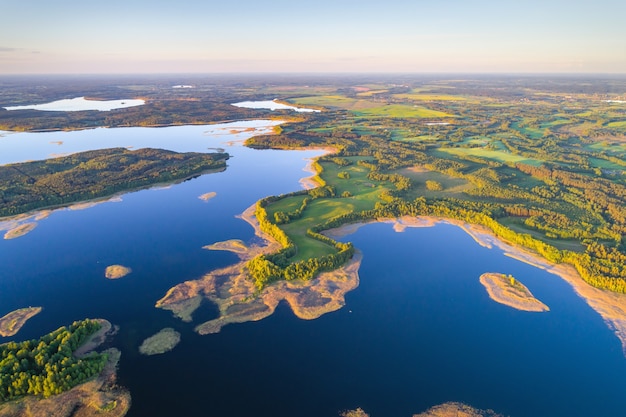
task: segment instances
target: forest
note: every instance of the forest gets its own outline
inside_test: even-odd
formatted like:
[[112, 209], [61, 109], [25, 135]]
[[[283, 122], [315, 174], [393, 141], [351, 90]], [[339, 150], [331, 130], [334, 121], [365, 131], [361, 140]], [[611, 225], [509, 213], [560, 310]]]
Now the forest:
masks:
[[87, 338], [99, 330], [102, 325], [96, 320], [82, 320], [74, 323], [67, 327], [62, 327], [36, 340], [30, 340], [22, 342], [11, 342], [0, 345], [0, 403], [18, 398], [27, 395], [41, 396], [45, 398], [66, 391], [79, 384], [99, 374], [102, 370], [107, 361], [107, 355], [94, 353], [81, 358], [74, 357], [73, 352], [87, 340]]
[[[104, 99], [124, 97], [145, 98], [147, 105], [107, 115], [91, 113], [69, 115], [0, 111], [0, 126], [11, 130], [74, 129], [103, 125], [111, 126], [200, 123], [270, 117], [287, 121], [274, 134], [252, 137], [245, 145], [256, 149], [275, 148], [332, 147], [336, 152], [315, 162], [317, 188], [264, 199], [257, 203], [256, 214], [262, 229], [282, 244], [283, 250], [251, 259], [247, 270], [259, 290], [276, 280], [311, 279], [321, 272], [339, 267], [351, 257], [355, 248], [322, 235], [324, 230], [355, 221], [403, 215], [431, 215], [457, 219], [486, 226], [501, 238], [534, 251], [551, 261], [572, 264], [590, 285], [626, 294], [626, 82], [625, 78], [482, 76], [455, 78], [407, 75], [305, 76], [199, 77], [175, 81], [195, 88], [172, 91], [170, 80], [128, 80], [112, 83], [88, 81], [66, 90], [53, 83], [45, 90], [22, 91], [10, 82], [3, 84], [0, 105], [24, 104], [85, 95]], [[324, 111], [316, 113], [241, 109], [227, 104], [238, 101], [270, 99]], [[1, 195], [20, 196], [17, 188]]]
[[156, 149], [141, 149], [133, 151], [122, 148], [113, 148], [79, 153], [59, 158], [0, 166], [0, 216], [10, 216], [37, 209], [66, 205], [77, 202], [110, 196], [116, 193], [135, 190], [143, 187], [180, 180], [204, 173], [209, 170], [224, 169], [228, 158], [227, 153], [179, 153]]

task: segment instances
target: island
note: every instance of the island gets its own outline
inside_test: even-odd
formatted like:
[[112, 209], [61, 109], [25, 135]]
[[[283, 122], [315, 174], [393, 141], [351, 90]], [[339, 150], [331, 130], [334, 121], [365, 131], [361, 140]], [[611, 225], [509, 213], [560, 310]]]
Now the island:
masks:
[[67, 206], [77, 202], [109, 197], [117, 193], [131, 191], [159, 184], [183, 180], [207, 172], [225, 169], [228, 153], [179, 153], [163, 150], [145, 148], [133, 151], [122, 148], [112, 148], [78, 153], [68, 156], [39, 161], [12, 164], [0, 166], [0, 216], [13, 216], [30, 211], [43, 208]]
[[105, 268], [105, 277], [108, 279], [118, 279], [123, 277], [131, 273], [132, 269], [128, 267], [126, 267], [122, 265], [111, 265]]
[[204, 201], [206, 202], [215, 197], [218, 194], [215, 192], [209, 192], [204, 194], [203, 194], [198, 197], [199, 199]]
[[13, 336], [21, 329], [28, 320], [38, 314], [42, 311], [42, 307], [30, 307], [26, 308], [22, 308], [11, 312], [0, 318], [0, 336], [6, 337]]
[[498, 273], [485, 273], [480, 276], [480, 282], [486, 289], [491, 299], [497, 302], [522, 311], [537, 312], [542, 312], [549, 311], [549, 307], [534, 297], [532, 293], [521, 283], [512, 276]]
[[498, 414], [492, 410], [480, 410], [465, 404], [454, 402], [450, 402], [435, 406], [422, 413], [414, 415], [413, 417], [503, 417], [502, 415]]
[[0, 359], [5, 369], [13, 369], [14, 371], [4, 373], [0, 386], [0, 417], [41, 417], [53, 415], [61, 417], [80, 416], [98, 416], [121, 417], [125, 415], [130, 407], [130, 395], [126, 390], [116, 385], [116, 368], [120, 355], [118, 350], [110, 349], [102, 353], [92, 351], [103, 342], [111, 331], [112, 327], [108, 321], [99, 319], [78, 321], [69, 326], [60, 328], [36, 340], [21, 342], [11, 342], [0, 346]]
[[[498, 414], [491, 410], [479, 410], [468, 405], [456, 402], [450, 402], [434, 406], [422, 413], [413, 415], [413, 417], [502, 417], [502, 415]], [[360, 408], [344, 411], [339, 414], [342, 417], [370, 417], [370, 415]]]
[[150, 356], [165, 353], [172, 350], [180, 341], [180, 333], [171, 328], [165, 328], [143, 341], [139, 348], [139, 352], [144, 355]]

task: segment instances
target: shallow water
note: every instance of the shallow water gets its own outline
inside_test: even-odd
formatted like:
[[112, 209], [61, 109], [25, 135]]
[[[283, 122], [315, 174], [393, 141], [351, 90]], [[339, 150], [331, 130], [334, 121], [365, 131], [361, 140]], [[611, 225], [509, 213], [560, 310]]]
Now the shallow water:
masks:
[[[205, 175], [164, 189], [144, 190], [123, 195], [122, 202], [102, 204], [80, 211], [61, 210], [54, 213], [29, 234], [13, 240], [0, 240], [0, 314], [25, 306], [42, 306], [44, 311], [29, 321], [12, 341], [35, 337], [84, 317], [102, 317], [120, 326], [120, 332], [112, 343], [122, 350], [119, 382], [130, 389], [134, 401], [129, 416], [204, 416], [209, 415], [336, 416], [340, 410], [361, 407], [374, 416], [408, 416], [445, 401], [460, 401], [515, 417], [558, 416], [621, 416], [626, 408], [626, 364], [619, 341], [597, 314], [558, 277], [503, 255], [499, 249], [483, 249], [459, 228], [445, 224], [397, 233], [387, 224], [371, 224], [346, 237], [364, 252], [360, 287], [347, 295], [345, 308], [312, 321], [299, 320], [282, 304], [274, 315], [261, 321], [227, 326], [219, 334], [200, 336], [193, 332], [193, 324], [183, 323], [153, 305], [172, 286], [237, 261], [233, 253], [203, 250], [204, 245], [230, 239], [255, 240], [251, 226], [234, 217], [261, 197], [298, 190], [305, 158], [320, 155], [320, 151], [256, 151], [229, 142], [245, 138], [250, 132], [208, 135], [206, 126], [158, 129], [133, 128], [54, 133], [72, 152], [83, 146], [107, 146], [125, 141], [136, 146], [154, 140], [149, 146], [224, 148], [233, 155], [225, 172]], [[546, 313], [521, 312], [490, 300], [478, 277], [488, 271], [512, 274], [552, 310]], [[146, 358], [137, 351], [143, 340], [168, 326], [181, 333], [181, 342], [172, 352]], [[0, 149], [0, 156], [6, 160], [35, 157], [52, 133], [20, 134], [0, 138], [15, 140], [8, 155]], [[131, 267], [134, 272], [118, 280], [106, 280], [103, 270], [113, 263]], [[215, 308], [207, 303], [193, 316], [197, 324], [216, 315]], [[213, 191], [217, 195], [206, 203], [197, 197]]]

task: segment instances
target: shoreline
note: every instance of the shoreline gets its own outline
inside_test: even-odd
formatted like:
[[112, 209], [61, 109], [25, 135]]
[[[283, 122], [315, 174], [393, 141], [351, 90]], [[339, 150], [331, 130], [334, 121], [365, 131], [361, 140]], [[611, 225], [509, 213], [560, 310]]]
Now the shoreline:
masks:
[[304, 150], [319, 150], [324, 152], [317, 157], [303, 158], [307, 163], [303, 169], [303, 171], [311, 174], [310, 176], [301, 178], [299, 182], [303, 189], [308, 190], [321, 186], [321, 184], [315, 178], [320, 174], [313, 167], [313, 165], [320, 157], [336, 153], [337, 149], [333, 147], [328, 146], [326, 147], [311, 147], [301, 148]]
[[544, 270], [549, 273], [555, 275], [569, 284], [577, 295], [583, 299], [589, 306], [601, 316], [610, 330], [614, 332], [621, 343], [624, 354], [626, 357], [626, 294], [615, 293], [593, 287], [584, 281], [572, 265], [564, 264], [556, 264], [549, 261], [523, 247], [505, 241], [499, 238], [489, 229], [484, 226], [470, 224], [459, 220], [433, 216], [420, 216], [414, 217], [404, 216], [396, 219], [384, 218], [363, 222], [352, 223], [322, 232], [329, 237], [339, 237], [348, 235], [353, 233], [361, 227], [371, 223], [391, 223], [395, 231], [402, 232], [408, 227], [431, 227], [441, 223], [450, 224], [461, 228], [480, 245], [489, 249], [497, 247], [503, 251], [504, 255]]
[[0, 232], [4, 231], [9, 232], [21, 227], [25, 224], [30, 223], [35, 224], [26, 233], [10, 238], [13, 239], [18, 238], [23, 236], [34, 229], [38, 223], [37, 222], [48, 217], [56, 211], [69, 210], [80, 210], [90, 208], [100, 204], [109, 203], [123, 202], [122, 196], [132, 193], [152, 189], [158, 190], [182, 183], [194, 177], [214, 173], [224, 172], [228, 167], [223, 168], [212, 169], [198, 173], [188, 177], [170, 182], [161, 182], [136, 188], [120, 191], [108, 196], [99, 197], [63, 204], [47, 206], [14, 215], [4, 217], [0, 216]]
[[267, 287], [258, 294], [254, 283], [248, 278], [245, 268], [247, 261], [257, 255], [274, 252], [283, 246], [261, 230], [254, 214], [256, 209], [256, 203], [246, 209], [239, 217], [253, 227], [256, 236], [262, 240], [262, 244], [250, 246], [244, 253], [240, 249], [236, 252], [240, 257], [240, 262], [227, 267], [212, 271], [197, 280], [186, 281], [171, 288], [164, 297], [157, 301], [156, 307], [168, 310], [184, 321], [192, 321], [192, 315], [205, 298], [217, 306], [220, 313], [218, 318], [202, 323], [195, 327], [195, 331], [202, 335], [217, 333], [227, 324], [257, 321], [272, 315], [279, 304], [284, 300], [297, 318], [308, 320], [316, 319], [325, 314], [339, 309], [345, 305], [345, 294], [359, 286], [358, 272], [362, 256], [358, 251], [347, 264], [337, 270], [323, 273], [309, 281], [278, 281]]

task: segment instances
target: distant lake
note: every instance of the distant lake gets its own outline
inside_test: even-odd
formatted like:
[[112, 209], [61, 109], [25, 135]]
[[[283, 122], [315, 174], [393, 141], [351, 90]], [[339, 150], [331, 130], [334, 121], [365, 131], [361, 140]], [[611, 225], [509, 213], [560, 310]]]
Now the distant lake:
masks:
[[263, 101], [245, 101], [231, 104], [234, 106], [243, 108], [256, 109], [283, 110], [290, 110], [298, 112], [320, 112], [320, 110], [311, 109], [298, 107], [284, 104], [280, 103], [275, 100], [267, 100]]
[[67, 132], [61, 131], [37, 133], [19, 133], [0, 131], [0, 164], [4, 164], [45, 159], [85, 151], [106, 148], [122, 147], [132, 149], [151, 147], [180, 152], [206, 152], [215, 151], [215, 147], [224, 147], [230, 142], [243, 141], [255, 134], [271, 133], [271, 128], [282, 122], [274, 120], [251, 120], [245, 121], [208, 125], [178, 126], [151, 128], [138, 127], [124, 128], [101, 128]]
[[95, 110], [98, 111], [107, 111], [124, 108], [139, 106], [145, 104], [145, 100], [139, 99], [105, 100], [90, 100], [83, 97], [76, 97], [78, 98], [60, 100], [48, 103], [28, 105], [3, 107], [8, 111], [16, 110], [29, 110], [52, 111], [58, 111], [69, 112]]
[[[0, 342], [33, 338], [84, 317], [101, 317], [121, 326], [113, 345], [123, 350], [118, 382], [129, 388], [134, 401], [129, 416], [297, 416], [306, 417], [337, 416], [339, 411], [361, 406], [374, 417], [408, 417], [433, 405], [449, 401], [459, 401], [515, 417], [560, 417], [622, 416], [626, 407], [626, 363], [620, 342], [599, 317], [564, 281], [546, 272], [503, 255], [500, 250], [481, 247], [458, 227], [445, 224], [397, 233], [387, 224], [370, 224], [341, 240], [351, 241], [364, 253], [360, 287], [347, 295], [345, 308], [312, 321], [299, 320], [282, 304], [274, 315], [261, 321], [227, 326], [218, 334], [200, 336], [193, 332], [194, 324], [181, 322], [153, 305], [170, 287], [236, 261], [234, 253], [202, 250], [203, 245], [230, 239], [255, 240], [251, 226], [235, 217], [261, 197], [299, 190], [305, 159], [320, 155], [322, 151], [295, 151], [251, 150], [237, 142], [260, 130], [272, 128], [274, 121], [236, 122], [215, 131], [215, 126], [100, 129], [73, 132], [15, 133], [0, 138], [1, 162], [46, 158], [56, 146], [67, 152], [113, 146], [154, 147], [208, 151], [221, 147], [233, 155], [225, 172], [206, 175], [165, 188], [144, 190], [123, 195], [120, 203], [102, 204], [80, 211], [58, 210], [27, 235], [13, 240], [0, 240], [0, 315], [23, 306], [42, 306], [44, 311], [29, 321], [14, 338], [0, 338]], [[546, 313], [523, 313], [490, 300], [478, 277], [488, 271], [512, 274], [552, 310]], [[170, 353], [148, 357], [138, 354], [140, 342], [165, 327], [173, 327], [182, 334], [181, 343]], [[106, 265], [121, 264], [133, 268], [131, 274], [114, 282], [103, 277]], [[215, 308], [207, 303], [194, 315], [196, 324], [216, 316]], [[207, 202], [197, 198], [211, 191], [217, 194]], [[63, 144], [47, 146], [53, 140]]]

